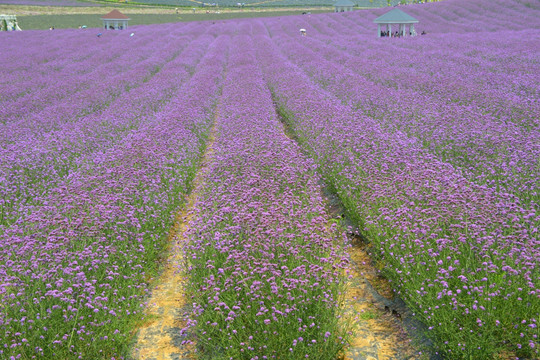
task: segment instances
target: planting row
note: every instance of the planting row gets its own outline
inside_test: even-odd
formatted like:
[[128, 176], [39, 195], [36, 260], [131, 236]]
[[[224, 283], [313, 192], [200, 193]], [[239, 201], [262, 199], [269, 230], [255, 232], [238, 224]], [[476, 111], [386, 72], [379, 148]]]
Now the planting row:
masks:
[[258, 57], [281, 112], [305, 149], [315, 159], [324, 178], [332, 185], [347, 209], [349, 215], [360, 227], [361, 232], [370, 240], [397, 292], [429, 327], [429, 334], [440, 350], [452, 358], [488, 358], [509, 350], [520, 356], [535, 356], [538, 352], [538, 326], [540, 287], [538, 276], [539, 243], [535, 225], [539, 220], [536, 215], [520, 208], [509, 198], [501, 197], [491, 189], [469, 182], [453, 168], [430, 154], [414, 140], [401, 133], [388, 132], [370, 117], [362, 115], [313, 83], [301, 70], [286, 60], [268, 38], [261, 36], [257, 40]]
[[26, 139], [21, 139], [0, 149], [0, 177], [4, 179], [0, 184], [0, 204], [3, 208], [0, 212], [0, 225], [8, 225], [20, 218], [22, 214], [33, 212], [35, 207], [42, 205], [50, 189], [54, 189], [59, 183], [71, 181], [71, 175], [81, 167], [92, 167], [94, 162], [99, 161], [102, 154], [129, 135], [150, 119], [159, 108], [163, 106], [178, 89], [182, 83], [189, 79], [194, 68], [206, 51], [213, 38], [209, 36], [202, 36], [188, 44], [181, 55], [166, 63], [160, 71], [139, 86], [121, 94], [107, 108], [62, 124], [63, 117], [68, 118], [71, 112], [69, 107], [63, 106], [63, 116], [40, 121], [44, 126], [48, 123], [57, 128], [45, 134], [29, 131], [26, 135]]
[[6, 228], [0, 239], [0, 353], [3, 358], [17, 357], [70, 358], [98, 359], [124, 356], [135, 324], [142, 318], [142, 309], [148, 281], [154, 274], [176, 211], [190, 188], [205, 142], [226, 59], [228, 40], [219, 38], [209, 45], [203, 42], [199, 44], [203, 49], [208, 47], [192, 78], [171, 96], [171, 101], [158, 112], [145, 118], [138, 128], [99, 155], [89, 167], [82, 167], [70, 174], [70, 180], [49, 190], [42, 205], [23, 215], [20, 221]]
[[[10, 86], [2, 85], [3, 92], [16, 90], [15, 98], [10, 98], [9, 94], [3, 98], [7, 100], [2, 103], [3, 109], [2, 124], [8, 124], [32, 115], [38, 111], [48, 111], [51, 116], [56, 115], [50, 107], [61, 100], [72, 101], [83, 109], [93, 104], [97, 105], [101, 104], [100, 97], [112, 96], [119, 91], [123, 91], [126, 86], [139, 81], [161, 61], [161, 57], [147, 50], [138, 53], [135, 57], [128, 51], [135, 45], [117, 37], [103, 39], [107, 46], [113, 46], [113, 50], [103, 59], [91, 58], [81, 62], [75, 60], [81, 51], [84, 55], [96, 52], [102, 45], [94, 37], [90, 38], [90, 33], [85, 33], [90, 46], [71, 54], [64, 49], [58, 49], [57, 54], [58, 58], [47, 63], [46, 68], [38, 66], [39, 57], [29, 55], [36, 61], [23, 69], [23, 75], [36, 74], [25, 82], [16, 80]], [[62, 36], [53, 39], [61, 43], [66, 41]], [[148, 44], [142, 43], [143, 49], [148, 49]], [[46, 48], [42, 45], [42, 51], [46, 52]], [[24, 41], [24, 39], [10, 39], [15, 40]], [[63, 64], [69, 62], [69, 67]], [[152, 39], [146, 38], [147, 43]]]
[[[505, 30], [524, 31], [528, 32], [534, 28], [530, 25], [538, 23], [537, 14], [540, 9], [540, 5], [526, 0], [496, 0], [492, 1], [482, 0], [472, 2], [465, 0], [454, 0], [450, 1], [408, 5], [399, 8], [421, 21], [416, 29], [427, 30], [429, 34], [436, 33], [446, 34], [465, 33], [479, 33]], [[363, 33], [375, 34], [375, 28], [372, 20], [388, 11], [388, 8], [364, 10], [360, 12], [349, 13], [334, 18], [339, 19], [353, 18], [354, 24], [360, 24]]]
[[[333, 15], [316, 19], [312, 25], [326, 37], [334, 32], [341, 33], [353, 30], [354, 36], [341, 37], [327, 44], [355, 56], [356, 63], [348, 62], [350, 69], [377, 83], [402, 90], [402, 95], [407, 95], [410, 89], [434, 97], [451, 105], [458, 104], [473, 105], [472, 108], [490, 113], [500, 120], [514, 122], [531, 127], [538, 127], [538, 105], [533, 101], [538, 93], [538, 75], [534, 45], [538, 40], [540, 32], [533, 30], [524, 38], [522, 32], [511, 31], [501, 26], [496, 33], [491, 32], [456, 34], [451, 36], [431, 34], [413, 39], [379, 39], [374, 36], [367, 37], [361, 32], [367, 18], [351, 15], [339, 18]], [[437, 28], [450, 31], [455, 27], [455, 23], [441, 22]], [[486, 24], [491, 22], [491, 17], [485, 16], [477, 22]], [[498, 18], [504, 17], [513, 21], [512, 15], [505, 12]], [[522, 10], [529, 14], [540, 13], [540, 9], [536, 11], [528, 11], [524, 5]], [[427, 17], [420, 19], [418, 26], [431, 19]], [[387, 54], [392, 54], [391, 60], [386, 60]], [[522, 123], [528, 112], [528, 120]], [[466, 86], [462, 86], [461, 81], [466, 81]], [[412, 14], [417, 6], [410, 9]], [[340, 59], [333, 59], [342, 63]]]
[[[132, 38], [125, 32], [120, 33], [108, 32], [98, 39], [94, 31], [62, 30], [61, 33], [40, 31], [4, 34], [3, 44], [5, 53], [11, 55], [0, 59], [4, 76], [0, 80], [0, 105], [13, 112], [3, 112], [8, 120], [22, 116], [28, 111], [49, 105], [47, 99], [69, 98], [82, 89], [101, 84], [101, 92], [114, 88], [118, 82], [126, 82], [135, 80], [122, 77], [124, 73], [132, 71], [132, 67], [139, 67], [152, 58], [163, 55], [155, 50], [167, 51], [171, 45], [170, 40], [179, 40], [178, 35], [189, 38], [204, 31], [203, 25], [193, 23], [185, 26], [181, 29], [169, 27], [165, 36], [169, 41], [155, 43], [152, 32], [148, 33], [143, 28]], [[25, 46], [21, 47], [22, 42]]]
[[[286, 56], [298, 65], [324, 88], [376, 120], [382, 126], [392, 132], [403, 132], [421, 143], [442, 160], [450, 163], [463, 171], [468, 178], [481, 185], [485, 184], [499, 191], [511, 193], [519, 198], [526, 207], [534, 207], [540, 200], [538, 173], [540, 169], [537, 160], [540, 154], [540, 132], [534, 124], [536, 120], [535, 114], [540, 112], [536, 102], [528, 101], [514, 108], [514, 119], [511, 112], [495, 115], [485, 112], [482, 104], [478, 105], [475, 98], [487, 98], [490, 90], [482, 91], [473, 81], [461, 80], [458, 86], [471, 96], [467, 104], [458, 104], [441, 97], [441, 93], [427, 91], [433, 87], [434, 78], [422, 73], [413, 77], [414, 71], [407, 75], [415, 89], [397, 80], [394, 88], [385, 82], [394, 73], [400, 74], [402, 68], [410, 69], [416, 62], [408, 56], [399, 56], [399, 48], [388, 42], [377, 45], [382, 50], [374, 50], [375, 45], [367, 39], [364, 43], [373, 49], [364, 48], [360, 57], [353, 55], [361, 46], [349, 46], [346, 51], [338, 50], [322, 38], [317, 37], [303, 40], [301, 44], [296, 40], [278, 29], [272, 28], [267, 24], [275, 42]], [[380, 58], [384, 52], [396, 52], [397, 65], [387, 64], [386, 69], [375, 68], [370, 64], [374, 58]], [[432, 41], [408, 44], [412, 52], [445, 51]], [[477, 53], [489, 53], [498, 35], [487, 34], [483, 38], [490, 40], [485, 47], [477, 46]], [[498, 91], [498, 108], [502, 109], [516, 94]], [[461, 69], [469, 68], [470, 78], [484, 77], [481, 66], [471, 70], [467, 63], [459, 65]], [[460, 44], [472, 36], [461, 35], [456, 38], [449, 54], [457, 48], [462, 50]], [[420, 60], [426, 70], [437, 68], [436, 61]], [[442, 81], [438, 88], [451, 87], [454, 84]], [[521, 35], [509, 34], [506, 39], [518, 40]], [[440, 71], [448, 76], [457, 66]], [[415, 88], [426, 88], [420, 92]], [[339, 39], [332, 44], [340, 44]], [[454, 85], [454, 93], [458, 92]], [[373, 71], [366, 71], [371, 67]]]
[[[354, 58], [344, 61], [340, 57], [334, 58], [325, 51], [324, 56], [342, 64], [346, 62], [350, 69], [377, 83], [401, 90], [403, 96], [409, 95], [409, 89], [434, 97], [448, 105], [460, 104], [471, 105], [475, 109], [490, 113], [500, 120], [522, 123], [525, 115], [529, 112], [529, 117], [524, 125], [538, 127], [537, 115], [540, 110], [534, 100], [538, 93], [536, 54], [534, 46], [540, 35], [538, 31], [529, 32], [524, 40], [522, 32], [511, 31], [501, 28], [496, 34], [492, 32], [483, 32], [479, 40], [479, 33], [455, 34], [451, 36], [432, 34], [411, 39], [379, 39], [372, 35], [368, 37], [363, 34], [361, 25], [368, 19], [350, 16], [338, 18], [332, 14], [309, 22], [321, 34], [309, 38], [320, 40]], [[353, 30], [352, 36], [340, 37], [329, 42], [327, 37]], [[452, 24], [442, 22], [439, 27], [451, 29]], [[285, 22], [281, 25], [289, 31], [289, 25]], [[491, 18], [485, 17], [482, 22], [489, 22]], [[392, 54], [391, 58], [387, 59], [388, 54]], [[467, 82], [464, 87], [461, 81]]]
[[286, 137], [257, 64], [251, 36], [240, 35], [233, 38], [228, 71], [217, 112], [216, 135], [210, 162], [203, 175], [204, 183], [194, 206], [186, 255], [188, 262], [189, 294], [194, 304], [187, 329], [205, 359], [336, 359], [347, 344], [348, 324], [341, 318], [344, 281], [343, 271], [347, 264], [343, 246], [344, 236], [329, 221], [312, 161], [305, 158], [296, 144]]
[[[112, 35], [102, 38], [89, 37], [89, 33], [82, 34], [89, 46], [83, 47], [78, 43], [80, 49], [71, 53], [67, 51], [57, 51], [58, 60], [51, 60], [51, 69], [41, 69], [37, 60], [31, 65], [20, 70], [21, 75], [30, 77], [35, 81], [29, 84], [19, 81], [13, 84], [22, 93], [14, 99], [4, 96], [6, 101], [0, 105], [3, 107], [0, 144], [10, 144], [25, 138], [38, 132], [45, 133], [59, 128], [62, 124], [76, 121], [80, 117], [107, 107], [115, 98], [135, 87], [139, 86], [150, 79], [162, 66], [176, 57], [194, 36], [184, 36], [177, 46], [170, 42], [165, 42], [152, 50], [152, 33], [141, 32], [133, 39], [127, 35]], [[68, 43], [70, 32], [53, 38], [59, 44]], [[92, 57], [77, 61], [80, 51], [85, 55], [96, 54]], [[12, 40], [25, 41], [26, 33]], [[65, 62], [71, 62], [69, 69], [61, 64]], [[39, 88], [31, 87], [34, 83], [41, 84]], [[46, 52], [47, 48], [42, 44], [41, 51]], [[168, 39], [177, 40], [171, 33]], [[4, 85], [0, 91], [9, 88]], [[6, 73], [9, 74], [9, 68], [5, 67]]]

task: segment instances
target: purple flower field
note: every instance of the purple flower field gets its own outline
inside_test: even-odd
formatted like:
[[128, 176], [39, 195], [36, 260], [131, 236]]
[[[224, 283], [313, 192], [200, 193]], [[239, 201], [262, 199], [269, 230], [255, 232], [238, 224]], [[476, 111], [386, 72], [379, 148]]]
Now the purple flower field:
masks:
[[313, 162], [301, 154], [297, 144], [287, 138], [274, 108], [271, 95], [262, 78], [255, 54], [252, 36], [233, 36], [228, 70], [217, 109], [216, 140], [213, 146], [214, 160], [205, 173], [204, 189], [194, 207], [194, 219], [190, 226], [190, 245], [186, 250], [186, 257], [190, 259], [189, 275], [194, 304], [190, 323], [195, 330], [197, 344], [202, 347], [207, 358], [309, 358], [324, 359], [335, 358], [346, 345], [347, 326], [338, 326], [344, 311], [340, 306], [344, 287], [343, 271], [348, 261], [344, 254], [343, 234], [339, 233], [326, 213]]
[[447, 0], [443, 2], [404, 6], [403, 10], [421, 21], [415, 29], [428, 35], [402, 38], [377, 38], [374, 20], [384, 9], [346, 13], [132, 27], [129, 32], [104, 32], [101, 38], [88, 31], [67, 30], [0, 33], [3, 54], [0, 63], [0, 359], [128, 359], [130, 343], [143, 314], [151, 279], [157, 275], [177, 215], [191, 190], [212, 128], [216, 130], [212, 161], [203, 174], [204, 185], [191, 218], [186, 270], [192, 306], [184, 339], [196, 343], [204, 359], [336, 359], [346, 348], [352, 329], [344, 322], [342, 304], [348, 258], [343, 228], [333, 222], [325, 207], [320, 185], [322, 180], [339, 196], [348, 217], [367, 241], [395, 291], [424, 324], [437, 352], [447, 359], [539, 359], [540, 277], [540, 122], [540, 4], [523, 0]]

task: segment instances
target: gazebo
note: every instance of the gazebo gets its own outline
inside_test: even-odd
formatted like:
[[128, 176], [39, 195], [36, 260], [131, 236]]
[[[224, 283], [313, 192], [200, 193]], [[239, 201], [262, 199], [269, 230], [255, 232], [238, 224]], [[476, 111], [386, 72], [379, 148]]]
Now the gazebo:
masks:
[[338, 1], [334, 4], [335, 12], [346, 12], [353, 11], [353, 8], [355, 4], [349, 0], [336, 0]]
[[[381, 25], [386, 24], [386, 36], [394, 36], [392, 33], [392, 24], [399, 25], [398, 32], [399, 36], [406, 36], [409, 32], [411, 36], [415, 36], [416, 32], [414, 28], [414, 24], [418, 23], [419, 21], [401, 10], [396, 8], [395, 8], [390, 11], [374, 20], [374, 23], [378, 24], [377, 36], [381, 38]], [[407, 32], [407, 25], [411, 28]]]
[[103, 24], [104, 29], [116, 30], [120, 30], [127, 29], [130, 18], [116, 9], [101, 17]]
[[21, 31], [20, 26], [19, 28], [16, 16], [17, 15], [7, 15], [4, 14], [0, 15], [0, 31]]

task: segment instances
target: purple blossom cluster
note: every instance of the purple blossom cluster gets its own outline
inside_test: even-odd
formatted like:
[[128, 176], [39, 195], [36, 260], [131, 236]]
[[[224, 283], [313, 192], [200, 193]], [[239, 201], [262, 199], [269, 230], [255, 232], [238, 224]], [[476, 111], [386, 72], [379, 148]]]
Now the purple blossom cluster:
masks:
[[336, 358], [346, 345], [347, 325], [340, 320], [344, 310], [340, 307], [345, 280], [343, 272], [348, 263], [344, 250], [344, 234], [339, 232], [326, 212], [313, 162], [301, 154], [298, 145], [286, 136], [275, 110], [270, 92], [263, 81], [254, 50], [252, 36], [240, 35], [232, 38], [228, 70], [217, 108], [216, 135], [208, 167], [203, 170], [203, 182], [193, 209], [186, 254], [189, 264], [188, 274], [193, 305], [188, 328], [192, 333], [205, 358], [242, 359], [329, 359]]
[[[3, 65], [6, 75], [2, 89], [2, 124], [33, 115], [39, 111], [44, 111], [43, 116], [66, 115], [54, 108], [63, 102], [70, 103], [80, 108], [73, 111], [74, 115], [83, 110], [90, 110], [93, 105], [99, 105], [106, 101], [105, 97], [124, 91], [124, 87], [139, 82], [146, 66], [157, 65], [165, 60], [149, 47], [152, 39], [148, 37], [137, 37], [127, 42], [125, 36], [106, 36], [99, 38], [92, 32], [63, 31], [61, 36], [43, 31], [31, 31], [32, 37], [27, 33], [16, 33], [6, 38], [5, 45], [7, 53], [17, 54], [17, 61], [5, 59]], [[145, 49], [133, 56], [133, 48]], [[27, 46], [21, 49], [20, 44], [23, 40]], [[48, 44], [47, 51], [42, 51], [44, 44]], [[159, 50], [167, 48], [164, 44]], [[108, 49], [102, 53], [99, 49]]]
[[[462, 114], [454, 123], [452, 117], [460, 114], [460, 108], [422, 87], [422, 78], [408, 83], [397, 78], [395, 89], [383, 78], [392, 79], [392, 73], [382, 69], [386, 64], [382, 53], [393, 53], [399, 61], [388, 69], [410, 68], [413, 57], [400, 57], [398, 49], [405, 48], [411, 53], [426, 48], [444, 52], [440, 45], [421, 38], [389, 45], [376, 38], [369, 40], [366, 36], [350, 37], [344, 46], [334, 35], [345, 28], [332, 19], [340, 14], [317, 17], [301, 27], [313, 26], [310, 37], [290, 37], [293, 21], [266, 22], [258, 38], [258, 57], [281, 112], [305, 148], [319, 165], [319, 170], [337, 193], [363, 234], [370, 240], [397, 292], [429, 327], [429, 334], [450, 358], [488, 358], [509, 350], [520, 356], [537, 356], [539, 343], [540, 283], [538, 272], [540, 249], [538, 226], [540, 219], [535, 201], [538, 181], [538, 132], [533, 126], [538, 103], [524, 101], [523, 110], [506, 122], [492, 117], [493, 108], [485, 107], [472, 119]], [[513, 174], [505, 171], [504, 176], [517, 175], [506, 182], [494, 183], [483, 181], [477, 174], [485, 174], [491, 168], [504, 167], [513, 160], [525, 164], [523, 172], [516, 166]], [[458, 143], [445, 156], [425, 142]], [[442, 37], [459, 54], [460, 43], [470, 35], [451, 38]], [[469, 163], [456, 158], [460, 144], [466, 154], [473, 154]], [[531, 188], [511, 188], [512, 181], [519, 181], [521, 175]], [[366, 75], [360, 65], [373, 69], [374, 59], [381, 61], [379, 69]], [[493, 48], [498, 35], [483, 34]], [[473, 94], [480, 97], [481, 91], [472, 80]], [[480, 167], [476, 175], [466, 167]], [[460, 78], [460, 86], [466, 88], [469, 83]], [[484, 130], [493, 141], [487, 144]], [[425, 61], [428, 70], [436, 64]], [[517, 131], [509, 136], [504, 132], [509, 130]], [[507, 42], [516, 37], [508, 33]], [[358, 19], [358, 14], [343, 16]], [[364, 41], [354, 45], [353, 39]], [[445, 117], [446, 108], [452, 116]], [[421, 101], [415, 102], [417, 93]], [[426, 118], [430, 110], [432, 119]]]
[[[109, 358], [125, 355], [134, 323], [142, 318], [142, 309], [149, 278], [154, 273], [176, 211], [183, 202], [198, 166], [225, 63], [224, 51], [228, 43], [207, 35], [187, 37], [174, 31], [168, 36], [178, 42], [177, 50], [190, 49], [189, 55], [169, 57], [160, 70], [128, 91], [134, 97], [119, 95], [112, 104], [116, 111], [113, 115], [105, 108], [100, 117], [89, 113], [90, 124], [85, 123], [86, 116], [71, 124], [67, 119], [53, 135], [62, 146], [50, 149], [52, 162], [64, 152], [79, 147], [80, 154], [74, 153], [70, 171], [51, 180], [37, 178], [36, 182], [43, 181], [44, 192], [31, 202], [21, 202], [17, 220], [0, 228], [0, 296], [2, 303], [0, 310], [0, 353], [2, 358]], [[147, 33], [137, 33], [152, 40], [157, 34], [149, 28]], [[116, 129], [128, 126], [132, 120], [135, 125], [122, 133]], [[10, 174], [1, 178], [3, 183], [12, 179]], [[7, 172], [11, 170], [6, 164], [0, 169]], [[204, 27], [200, 25], [196, 32], [204, 33]], [[99, 49], [88, 47], [89, 54]]]
[[[63, 84], [67, 89], [58, 95], [57, 101], [52, 101], [43, 109], [34, 111], [17, 119], [6, 116], [0, 137], [0, 180], [0, 204], [3, 210], [0, 216], [0, 224], [8, 225], [20, 219], [23, 213], [32, 212], [33, 207], [42, 205], [49, 192], [82, 167], [91, 166], [95, 159], [140, 127], [142, 123], [163, 105], [189, 76], [193, 68], [203, 55], [211, 41], [211, 37], [203, 36], [192, 42], [186, 37], [180, 47], [166, 46], [159, 55], [152, 55], [153, 50], [148, 50], [149, 39], [135, 46], [144, 46], [147, 50], [140, 53], [141, 57], [123, 54], [126, 48], [120, 49], [115, 60], [122, 62], [129, 59], [125, 66], [129, 71], [117, 73], [122, 67], [117, 63], [102, 72], [98, 70], [91, 76], [83, 70], [92, 63], [77, 65], [81, 73], [76, 74], [58, 64], [60, 75], [65, 71], [73, 75]], [[28, 93], [31, 104], [35, 102], [36, 96], [42, 95], [40, 90], [30, 88]], [[109, 78], [111, 82], [110, 90], [103, 86], [103, 78]], [[51, 73], [47, 81], [55, 84], [55, 73]], [[61, 63], [65, 62], [66, 53], [60, 53]], [[43, 91], [48, 87], [53, 93], [56, 89], [45, 84]], [[20, 102], [17, 106], [25, 107]]]
[[[417, 31], [427, 30], [427, 36], [376, 39], [373, 19], [385, 10], [280, 18], [133, 27], [136, 37], [124, 32], [106, 32], [101, 36], [77, 30], [39, 31], [0, 34], [4, 55], [0, 62], [0, 358], [68, 358], [95, 359], [125, 356], [134, 324], [141, 320], [148, 283], [157, 270], [175, 215], [192, 187], [211, 128], [215, 125], [215, 140], [192, 217], [186, 255], [193, 307], [187, 331], [206, 357], [242, 359], [289, 358], [334, 359], [347, 345], [349, 333], [342, 316], [341, 302], [347, 265], [343, 234], [331, 222], [321, 197], [320, 176], [339, 196], [350, 218], [368, 240], [398, 294], [425, 324], [437, 348], [449, 359], [486, 359], [509, 353], [520, 358], [538, 358], [540, 305], [539, 176], [539, 126], [538, 5], [534, 2], [493, 0], [449, 0], [439, 3], [406, 6], [405, 10], [420, 20]], [[299, 144], [285, 136], [281, 118]], [[298, 28], [306, 28], [308, 36], [299, 36]]]
[[[472, 46], [465, 45], [456, 55], [455, 47], [433, 47], [432, 41], [418, 41], [404, 49], [402, 43], [388, 42], [381, 46], [371, 42], [359, 44], [347, 39], [346, 51], [340, 50], [340, 42], [334, 41], [331, 46], [322, 37], [310, 37], [299, 47], [296, 40], [281, 33], [273, 37], [282, 52], [322, 87], [357, 109], [375, 119], [388, 131], [404, 133], [418, 141], [441, 159], [457, 167], [470, 179], [516, 196], [528, 207], [539, 203], [540, 180], [537, 175], [540, 171], [540, 133], [538, 129], [540, 107], [535, 98], [538, 91], [538, 81], [534, 86], [534, 66], [529, 63], [534, 51], [530, 43], [520, 41], [521, 35], [510, 33], [501, 40], [501, 34], [488, 34], [484, 36], [484, 46], [475, 43], [475, 53], [499, 59], [483, 65], [474, 58], [459, 55], [471, 51]], [[507, 69], [507, 61], [503, 55], [494, 56], [493, 51], [496, 43], [508, 49], [507, 57], [517, 52], [527, 54], [519, 64], [526, 73], [520, 77], [514, 76], [516, 71]], [[383, 57], [387, 52], [396, 53], [396, 62], [374, 64], [370, 59]], [[471, 61], [477, 62], [476, 71], [469, 82], [462, 81], [471, 65]], [[425, 60], [416, 58], [419, 52], [436, 53]], [[475, 34], [457, 36], [468, 45]], [[439, 65], [442, 58], [446, 59], [444, 69]], [[452, 79], [456, 72], [458, 81]]]

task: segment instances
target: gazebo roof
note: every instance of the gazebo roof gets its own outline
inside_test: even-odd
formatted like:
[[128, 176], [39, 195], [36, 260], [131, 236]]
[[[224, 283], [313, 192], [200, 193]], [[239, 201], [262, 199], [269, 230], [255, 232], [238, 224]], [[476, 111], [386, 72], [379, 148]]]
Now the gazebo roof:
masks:
[[351, 1], [349, 0], [336, 0], [338, 1], [334, 4], [335, 8], [337, 6], [343, 6], [348, 7], [356, 5]]
[[401, 10], [396, 8], [395, 8], [390, 11], [374, 20], [375, 23], [384, 24], [399, 24], [418, 23], [419, 21]]
[[130, 20], [130, 18], [119, 11], [115, 9], [113, 10], [107, 14], [101, 17], [101, 19], [114, 20]]

